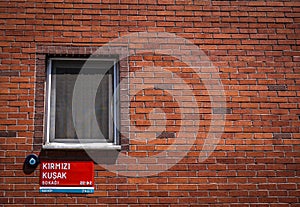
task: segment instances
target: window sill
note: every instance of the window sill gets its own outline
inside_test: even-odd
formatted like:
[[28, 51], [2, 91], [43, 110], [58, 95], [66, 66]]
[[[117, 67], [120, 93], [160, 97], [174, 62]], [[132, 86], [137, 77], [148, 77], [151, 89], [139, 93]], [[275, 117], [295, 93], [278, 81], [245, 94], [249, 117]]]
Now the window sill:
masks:
[[111, 143], [46, 143], [43, 145], [43, 149], [52, 149], [71, 150], [82, 150], [87, 149], [92, 150], [90, 149], [99, 150], [121, 150], [121, 145], [115, 145]]

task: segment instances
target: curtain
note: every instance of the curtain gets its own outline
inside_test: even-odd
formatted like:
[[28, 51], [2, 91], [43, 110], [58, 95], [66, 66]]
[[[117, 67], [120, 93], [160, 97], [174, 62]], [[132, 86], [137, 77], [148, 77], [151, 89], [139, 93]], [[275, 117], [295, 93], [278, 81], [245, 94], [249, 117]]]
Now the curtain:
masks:
[[[76, 113], [77, 117], [76, 118], [78, 124], [74, 127], [72, 111], [72, 100], [75, 83], [81, 68], [60, 68], [56, 67], [53, 71], [52, 76], [52, 97], [55, 97], [55, 101], [53, 101], [51, 108], [55, 110], [55, 119], [52, 120], [52, 125], [54, 129], [53, 135], [55, 139], [70, 140], [78, 139], [78, 135], [80, 135], [80, 139], [95, 139], [99, 141], [112, 138], [112, 111], [109, 107], [114, 105], [111, 103], [113, 92], [113, 68], [104, 74], [102, 70], [87, 70], [84, 74], [80, 74], [83, 81], [77, 82], [76, 84], [82, 83], [81, 85], [77, 85], [80, 99], [79, 101], [80, 111]], [[95, 88], [97, 88], [97, 80], [102, 79], [97, 90], [96, 97], [95, 97]], [[95, 100], [92, 105], [89, 104], [91, 99]], [[98, 133], [100, 128], [101, 135]], [[96, 117], [96, 121], [92, 121]]]

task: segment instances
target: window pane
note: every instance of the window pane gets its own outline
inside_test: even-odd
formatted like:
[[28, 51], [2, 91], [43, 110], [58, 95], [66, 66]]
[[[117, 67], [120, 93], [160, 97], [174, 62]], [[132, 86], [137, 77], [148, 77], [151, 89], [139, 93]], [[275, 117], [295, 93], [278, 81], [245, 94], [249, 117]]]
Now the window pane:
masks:
[[[75, 130], [73, 122], [72, 109], [72, 100], [75, 83], [81, 68], [80, 64], [74, 66], [74, 61], [65, 67], [61, 67], [62, 64], [53, 64], [52, 77], [51, 97], [53, 97], [51, 106], [51, 110], [55, 110], [55, 118], [51, 117], [51, 125], [50, 136], [57, 141], [70, 141], [78, 139], [77, 134], [79, 132], [80, 137], [87, 140], [92, 139], [96, 139], [101, 142], [101, 140], [106, 139], [112, 141], [113, 136], [112, 129], [113, 129], [112, 122], [113, 119], [111, 106], [113, 107], [112, 101], [113, 89], [113, 67], [105, 74], [105, 70], [97, 68], [88, 69], [84, 74], [79, 74], [84, 81], [83, 85], [77, 85], [78, 91], [80, 97], [80, 109], [82, 109], [77, 115], [76, 120], [79, 120], [79, 124]], [[94, 97], [95, 104], [95, 108], [86, 107], [88, 102]], [[102, 78], [97, 91], [96, 98], [94, 96], [95, 91], [92, 91], [98, 87], [93, 84]], [[93, 119], [96, 113], [97, 124], [95, 126]], [[97, 132], [99, 128], [103, 136], [99, 136]], [[63, 63], [66, 64], [67, 60]]]
[[55, 98], [56, 102], [55, 103], [55, 139], [72, 139], [77, 138], [72, 119], [72, 99], [73, 91], [76, 79], [78, 75], [78, 69], [71, 69], [57, 68], [54, 72], [53, 77], [55, 80], [55, 88], [56, 86], [55, 93], [56, 97]]

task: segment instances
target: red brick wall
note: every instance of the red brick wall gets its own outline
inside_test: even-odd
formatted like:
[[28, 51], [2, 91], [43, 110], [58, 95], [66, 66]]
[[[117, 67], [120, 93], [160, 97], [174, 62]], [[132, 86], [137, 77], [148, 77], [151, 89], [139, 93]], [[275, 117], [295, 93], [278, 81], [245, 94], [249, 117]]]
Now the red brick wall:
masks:
[[[157, 0], [153, 1], [123, 0], [103, 0], [99, 2], [88, 0], [4, 1], [0, 1], [0, 130], [0, 205], [19, 206], [126, 206], [204, 206], [299, 206], [299, 185], [300, 125], [299, 94], [300, 84], [299, 19], [300, 3], [296, 1], [239, 1]], [[149, 177], [132, 177], [117, 175], [96, 164], [95, 173], [95, 193], [86, 195], [62, 194], [43, 194], [38, 192], [39, 184], [39, 170], [27, 175], [23, 171], [23, 163], [26, 156], [33, 152], [50, 159], [59, 157], [73, 159], [77, 154], [72, 152], [42, 151], [44, 102], [45, 61], [46, 55], [89, 55], [97, 48], [114, 39], [133, 32], [168, 32], [189, 40], [202, 49], [220, 73], [221, 81], [225, 91], [227, 106], [224, 133], [218, 145], [209, 158], [201, 163], [198, 158], [204, 138], [207, 134], [212, 112], [210, 102], [199, 80], [185, 67], [176, 65], [176, 60], [164, 56], [146, 55], [129, 57], [129, 71], [135, 71], [149, 65], [167, 67], [173, 72], [188, 81], [188, 85], [193, 87], [199, 106], [201, 124], [195, 145], [185, 158], [168, 170]], [[137, 126], [141, 129], [149, 127], [151, 123], [148, 118], [151, 109], [160, 107], [166, 113], [167, 131], [148, 144], [140, 144], [123, 137], [123, 153], [133, 157], [150, 157], [164, 148], [168, 140], [175, 138], [180, 126], [180, 114], [182, 110], [173, 100], [171, 95], [161, 90], [149, 90], [141, 90], [130, 103], [130, 123], [124, 122], [122, 126]], [[131, 81], [133, 87], [141, 82], [151, 81], [145, 72], [145, 76], [136, 77]]]

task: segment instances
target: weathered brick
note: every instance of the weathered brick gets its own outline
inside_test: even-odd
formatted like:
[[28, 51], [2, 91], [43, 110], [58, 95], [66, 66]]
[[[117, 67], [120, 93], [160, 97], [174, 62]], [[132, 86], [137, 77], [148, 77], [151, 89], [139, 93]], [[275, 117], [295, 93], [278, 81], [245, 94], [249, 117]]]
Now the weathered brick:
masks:
[[291, 139], [292, 137], [290, 133], [274, 133], [273, 136], [274, 139]]
[[0, 131], [0, 137], [16, 137], [16, 131]]
[[175, 137], [175, 133], [173, 132], [164, 132], [160, 133], [158, 136], [157, 134], [157, 138], [174, 138]]
[[273, 90], [278, 91], [286, 91], [287, 90], [287, 86], [285, 85], [269, 85], [268, 88], [268, 90], [273, 91]]

